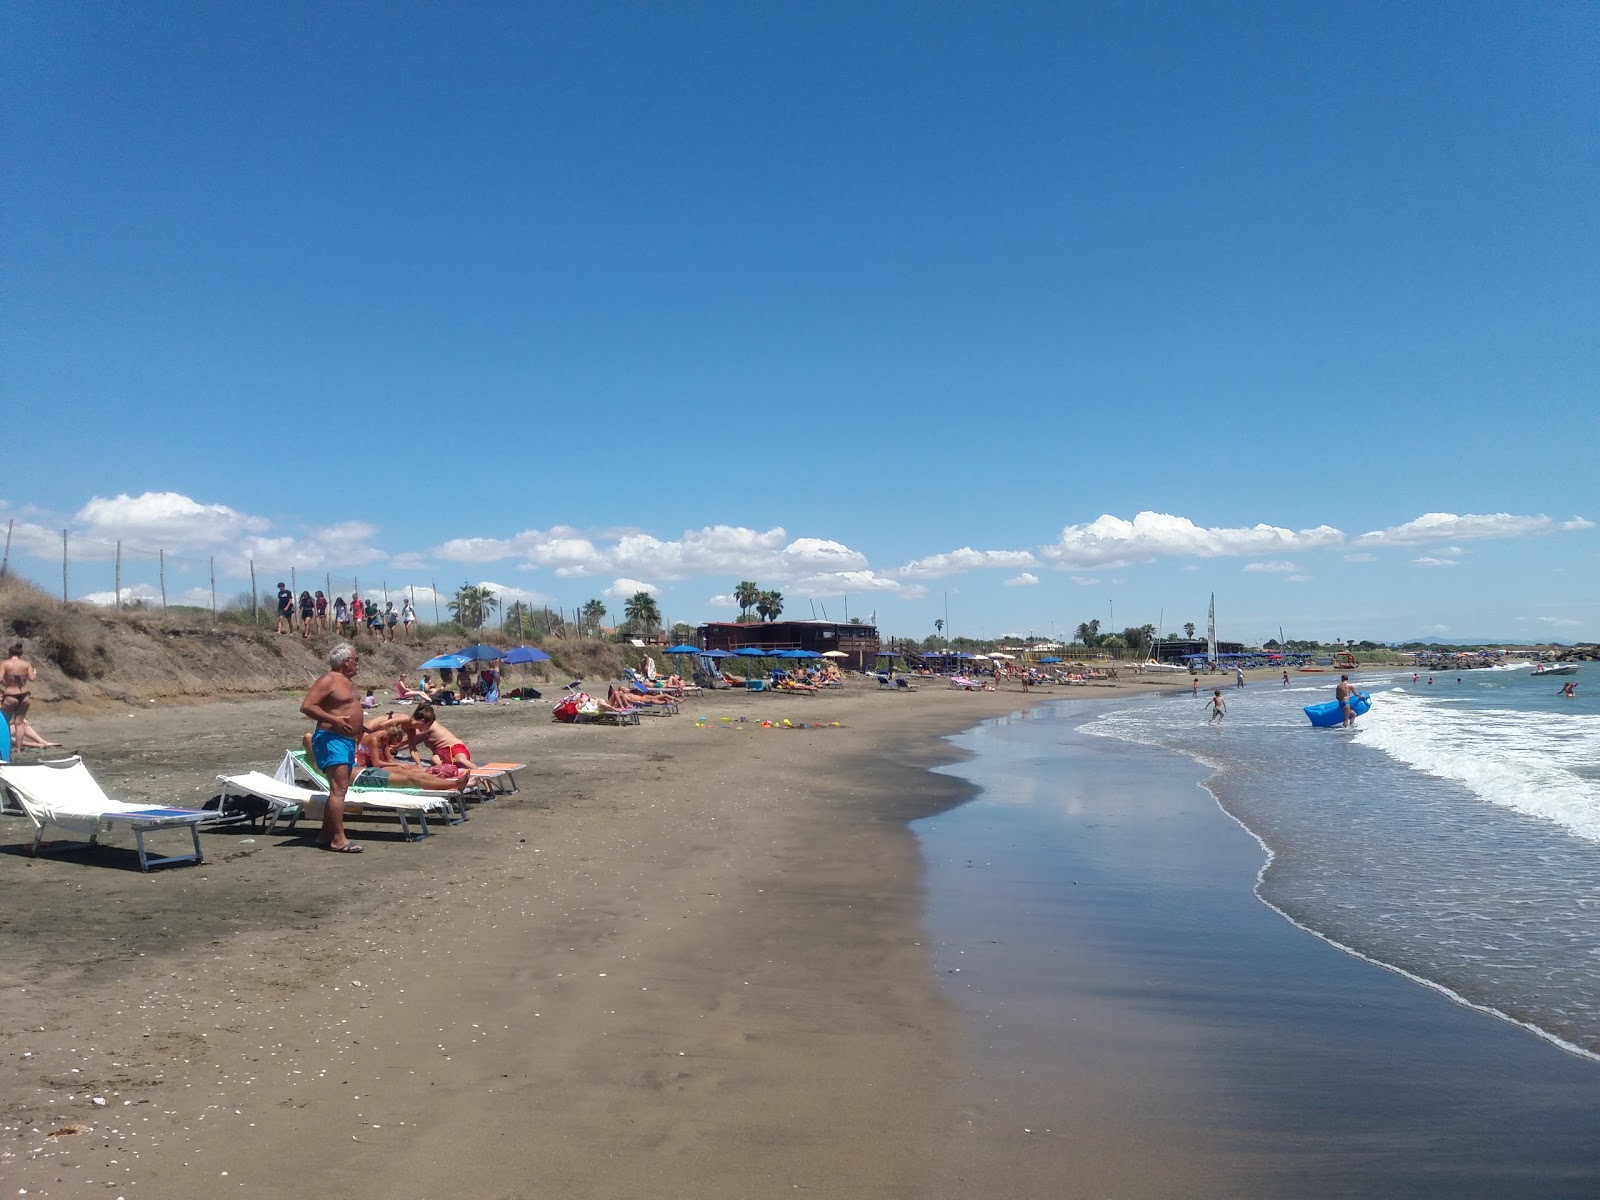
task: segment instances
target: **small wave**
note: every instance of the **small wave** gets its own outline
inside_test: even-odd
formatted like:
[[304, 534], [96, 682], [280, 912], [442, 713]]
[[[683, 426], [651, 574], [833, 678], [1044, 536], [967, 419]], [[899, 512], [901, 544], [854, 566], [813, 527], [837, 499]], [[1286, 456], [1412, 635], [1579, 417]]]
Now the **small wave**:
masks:
[[1600, 791], [1584, 775], [1595, 746], [1600, 744], [1600, 718], [1589, 715], [1524, 712], [1498, 708], [1464, 709], [1441, 698], [1412, 697], [1401, 693], [1381, 719], [1368, 721], [1358, 728], [1355, 740], [1422, 772], [1463, 785], [1483, 801], [1554, 822], [1576, 835], [1600, 843]]

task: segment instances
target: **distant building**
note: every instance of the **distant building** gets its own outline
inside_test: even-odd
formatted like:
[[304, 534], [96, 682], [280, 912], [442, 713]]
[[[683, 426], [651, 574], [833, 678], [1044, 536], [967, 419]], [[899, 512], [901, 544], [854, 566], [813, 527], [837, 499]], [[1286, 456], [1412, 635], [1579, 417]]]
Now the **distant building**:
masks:
[[876, 625], [796, 620], [755, 623], [709, 623], [697, 627], [697, 639], [701, 648], [732, 651], [745, 647], [756, 647], [769, 650], [802, 649], [825, 653], [838, 650], [847, 656], [848, 665], [861, 669], [872, 666], [882, 645]]
[[[1185, 665], [1183, 661], [1186, 655], [1205, 655], [1208, 651], [1208, 642], [1204, 639], [1167, 639], [1152, 647], [1152, 656], [1155, 661]], [[1241, 654], [1246, 652], [1245, 644], [1219, 641], [1216, 644], [1216, 653], [1221, 654]]]

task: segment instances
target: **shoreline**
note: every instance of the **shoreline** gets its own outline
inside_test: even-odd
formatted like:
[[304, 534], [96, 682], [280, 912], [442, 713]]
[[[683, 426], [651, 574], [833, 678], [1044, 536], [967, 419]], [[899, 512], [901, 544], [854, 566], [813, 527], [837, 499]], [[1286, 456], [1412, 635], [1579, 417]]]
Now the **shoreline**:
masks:
[[994, 794], [918, 827], [929, 860], [930, 925], [944, 989], [964, 1016], [960, 1120], [951, 1128], [949, 1181], [941, 1196], [1410, 1195], [1578, 1196], [1591, 1194], [1600, 1176], [1592, 1138], [1600, 1086], [1592, 1061], [1467, 1005], [1308, 932], [1255, 892], [1263, 859], [1262, 840], [1224, 809], [1206, 784], [1213, 768], [1185, 753], [1145, 744], [1064, 732], [1091, 711], [1077, 704], [1061, 720], [999, 722], [956, 740], [982, 753], [949, 769]]

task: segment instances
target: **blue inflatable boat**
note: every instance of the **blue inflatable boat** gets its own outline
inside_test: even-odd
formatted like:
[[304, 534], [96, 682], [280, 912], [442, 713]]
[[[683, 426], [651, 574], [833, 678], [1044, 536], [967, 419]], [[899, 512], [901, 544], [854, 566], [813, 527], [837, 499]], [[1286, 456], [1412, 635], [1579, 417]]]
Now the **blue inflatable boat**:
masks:
[[[1313, 726], [1325, 728], [1341, 726], [1342, 720], [1339, 703], [1335, 700], [1315, 705], [1305, 706], [1304, 711]], [[1365, 693], [1355, 693], [1350, 704], [1357, 716], [1363, 715], [1370, 709], [1371, 703], [1370, 696]]]

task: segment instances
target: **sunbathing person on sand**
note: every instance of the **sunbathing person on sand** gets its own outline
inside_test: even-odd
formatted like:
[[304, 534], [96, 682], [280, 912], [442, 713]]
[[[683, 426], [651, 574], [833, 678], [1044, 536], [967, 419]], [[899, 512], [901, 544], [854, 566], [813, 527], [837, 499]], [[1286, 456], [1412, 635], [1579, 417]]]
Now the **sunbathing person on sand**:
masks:
[[606, 699], [607, 704], [614, 708], [624, 711], [631, 707], [654, 706], [667, 705], [676, 703], [675, 698], [669, 695], [658, 693], [643, 694], [622, 690], [616, 683], [610, 685]]
[[[404, 741], [404, 734], [398, 729], [380, 725], [386, 718], [379, 718], [380, 727], [366, 729], [358, 740], [351, 787], [409, 789], [435, 791], [454, 791], [463, 786], [467, 773], [464, 769], [453, 767], [428, 768], [415, 763], [399, 762], [393, 758], [393, 749]], [[306, 733], [301, 741], [310, 753], [312, 734]]]

